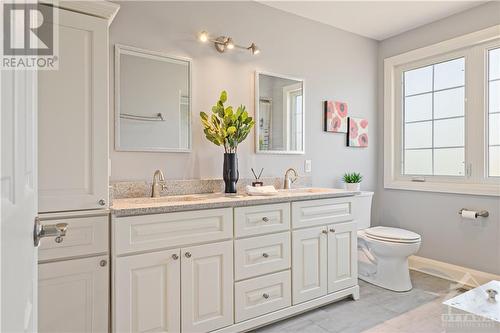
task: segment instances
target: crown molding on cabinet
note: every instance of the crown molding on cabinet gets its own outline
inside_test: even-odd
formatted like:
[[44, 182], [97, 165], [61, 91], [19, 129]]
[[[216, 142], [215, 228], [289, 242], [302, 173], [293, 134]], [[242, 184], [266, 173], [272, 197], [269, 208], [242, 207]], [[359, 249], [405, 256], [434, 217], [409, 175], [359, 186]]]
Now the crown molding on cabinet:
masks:
[[47, 0], [41, 0], [40, 2], [54, 6], [63, 9], [102, 18], [108, 21], [108, 27], [114, 19], [120, 8], [120, 5], [107, 1], [69, 1]]

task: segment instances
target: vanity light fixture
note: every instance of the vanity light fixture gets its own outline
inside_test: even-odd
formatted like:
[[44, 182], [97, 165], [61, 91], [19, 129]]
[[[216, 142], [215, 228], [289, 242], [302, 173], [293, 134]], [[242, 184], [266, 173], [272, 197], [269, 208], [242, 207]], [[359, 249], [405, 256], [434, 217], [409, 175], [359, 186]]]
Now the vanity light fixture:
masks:
[[231, 50], [236, 48], [248, 50], [254, 55], [260, 54], [260, 50], [254, 42], [249, 47], [245, 47], [240, 45], [235, 44], [232, 38], [227, 36], [220, 36], [214, 39], [210, 38], [210, 37], [207, 31], [201, 31], [198, 35], [198, 40], [204, 43], [208, 41], [214, 43], [214, 47], [218, 52], [223, 53], [227, 50]]

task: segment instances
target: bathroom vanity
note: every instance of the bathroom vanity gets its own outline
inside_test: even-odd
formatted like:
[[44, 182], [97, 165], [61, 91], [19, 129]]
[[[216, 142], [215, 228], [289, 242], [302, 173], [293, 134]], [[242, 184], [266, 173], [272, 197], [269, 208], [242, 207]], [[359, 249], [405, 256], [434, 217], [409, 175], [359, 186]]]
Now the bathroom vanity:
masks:
[[353, 192], [331, 189], [310, 189], [283, 190], [275, 197], [255, 197], [245, 196], [227, 197], [221, 194], [203, 194], [154, 198], [115, 199], [112, 208], [112, 330], [116, 332], [140, 332], [151, 331], [174, 332], [241, 332], [276, 321], [348, 296], [359, 299], [359, 288], [357, 284], [357, 236], [355, 199]]

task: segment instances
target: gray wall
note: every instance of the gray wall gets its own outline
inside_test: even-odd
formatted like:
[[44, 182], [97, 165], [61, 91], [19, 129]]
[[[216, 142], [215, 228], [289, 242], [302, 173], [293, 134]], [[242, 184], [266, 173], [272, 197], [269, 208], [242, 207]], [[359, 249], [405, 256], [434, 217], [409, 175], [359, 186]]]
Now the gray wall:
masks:
[[[222, 161], [222, 149], [208, 142], [203, 135], [199, 118], [199, 111], [209, 111], [223, 89], [228, 90], [230, 105], [246, 104], [250, 113], [254, 113], [254, 71], [258, 69], [305, 79], [306, 123], [306, 155], [255, 155], [253, 132], [238, 149], [241, 177], [251, 177], [250, 167], [265, 168], [264, 176], [282, 176], [287, 167], [295, 167], [302, 174], [305, 159], [312, 159], [312, 181], [315, 186], [340, 186], [339, 180], [344, 171], [359, 171], [365, 175], [364, 189], [376, 189], [377, 132], [376, 119], [377, 42], [372, 40], [271, 8], [256, 2], [120, 2], [121, 8], [110, 28], [110, 71], [113, 78], [113, 45], [117, 43], [163, 52], [167, 54], [193, 58], [193, 150], [191, 154], [171, 153], [137, 153], [117, 152], [110, 148], [111, 180], [133, 180], [150, 179], [155, 169], [161, 168], [167, 177], [180, 179], [221, 177]], [[370, 146], [366, 149], [345, 147], [346, 134], [323, 133], [323, 103], [324, 99], [336, 99], [348, 102], [350, 115], [367, 118], [370, 123]], [[201, 30], [206, 30], [216, 35], [228, 34], [238, 43], [249, 45], [253, 40], [263, 51], [257, 56], [238, 50], [219, 55], [212, 45], [199, 43], [194, 36]], [[114, 123], [114, 112], [110, 112], [110, 124]], [[111, 124], [111, 142], [114, 141], [114, 129]], [[113, 92], [113, 81], [109, 89]]]
[[[383, 189], [383, 148], [380, 144], [378, 157], [379, 165], [378, 195], [380, 204], [378, 207], [380, 224], [405, 228], [422, 234], [422, 247], [417, 255], [500, 275], [500, 199], [493, 197], [444, 194]], [[495, 25], [500, 23], [500, 2], [491, 2], [486, 4], [391, 38], [379, 43], [379, 97], [378, 132], [382, 142], [383, 124], [383, 59], [398, 54]], [[489, 210], [491, 216], [477, 223], [461, 219], [458, 214], [458, 210], [464, 207]]]

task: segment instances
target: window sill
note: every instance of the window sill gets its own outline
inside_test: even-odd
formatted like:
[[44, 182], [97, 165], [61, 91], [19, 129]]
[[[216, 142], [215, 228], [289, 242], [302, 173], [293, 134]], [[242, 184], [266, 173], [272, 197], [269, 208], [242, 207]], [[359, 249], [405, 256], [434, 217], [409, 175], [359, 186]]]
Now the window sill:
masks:
[[390, 180], [384, 182], [384, 189], [393, 189], [428, 192], [444, 193], [457, 194], [463, 194], [483, 196], [493, 196], [500, 197], [500, 184], [464, 184], [437, 182], [415, 182], [404, 180]]

